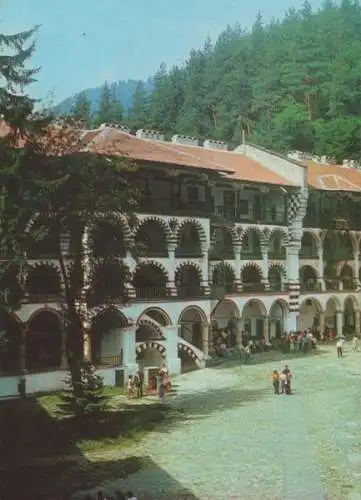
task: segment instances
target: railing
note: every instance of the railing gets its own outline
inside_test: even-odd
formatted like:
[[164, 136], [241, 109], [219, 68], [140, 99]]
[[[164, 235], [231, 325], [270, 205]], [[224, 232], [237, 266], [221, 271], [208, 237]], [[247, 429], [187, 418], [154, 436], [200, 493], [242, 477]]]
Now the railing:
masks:
[[188, 258], [186, 257], [193, 258], [201, 258], [202, 256], [202, 250], [198, 246], [195, 246], [191, 247], [181, 247], [176, 249], [175, 256], [177, 258]]
[[262, 260], [262, 253], [260, 248], [254, 248], [250, 249], [241, 249], [241, 260]]
[[215, 249], [210, 249], [209, 254], [209, 259], [212, 260], [233, 260], [234, 258], [234, 250], [232, 247], [228, 247], [224, 246], [226, 247]]
[[235, 283], [227, 283], [225, 284], [212, 284], [211, 293], [212, 297], [217, 297], [222, 296], [226, 294], [233, 294], [237, 292], [237, 288]]
[[136, 293], [136, 298], [139, 299], [157, 299], [166, 298], [168, 295], [168, 291], [166, 287], [164, 286], [160, 286], [156, 287], [140, 287], [135, 289]]
[[286, 249], [284, 248], [279, 248], [281, 249], [273, 250], [269, 250], [268, 257], [273, 260], [285, 260], [286, 258]]
[[101, 366], [119, 367], [120, 366], [122, 365], [122, 356], [120, 355], [116, 355], [114, 356], [102, 356], [97, 364]]
[[64, 299], [64, 294], [62, 293], [55, 294], [33, 293], [25, 293], [22, 300], [23, 302], [34, 303], [58, 302], [60, 300]]
[[302, 292], [315, 292], [320, 291], [320, 287], [317, 281], [318, 280], [308, 280], [310, 281], [300, 283], [300, 288]]
[[178, 295], [178, 297], [183, 298], [195, 298], [202, 297], [204, 296], [204, 292], [202, 287], [201, 286], [193, 285], [194, 286], [190, 285], [189, 286], [185, 285], [180, 285], [182, 286], [177, 287]]
[[265, 291], [265, 287], [263, 283], [258, 283], [260, 282], [254, 283], [247, 283], [243, 282], [242, 285], [244, 293], [245, 292], [252, 292], [254, 293], [263, 292]]
[[313, 247], [306, 246], [302, 246], [299, 254], [300, 259], [318, 259], [318, 256], [317, 249]]
[[140, 202], [137, 211], [146, 213], [183, 215], [189, 214], [195, 216], [204, 216], [210, 214], [214, 211], [214, 207], [212, 203], [208, 201], [188, 200], [182, 200], [175, 198], [168, 198], [162, 199], [150, 197], [143, 197]]
[[340, 279], [338, 278], [329, 278], [325, 277], [324, 279], [325, 287], [327, 291], [339, 291], [340, 289]]
[[235, 222], [269, 224], [274, 225], [286, 225], [286, 214], [284, 210], [263, 210], [259, 213], [245, 214], [241, 212], [235, 207], [227, 207], [223, 205], [219, 205], [215, 207], [215, 211], [214, 216], [221, 217], [227, 220]]

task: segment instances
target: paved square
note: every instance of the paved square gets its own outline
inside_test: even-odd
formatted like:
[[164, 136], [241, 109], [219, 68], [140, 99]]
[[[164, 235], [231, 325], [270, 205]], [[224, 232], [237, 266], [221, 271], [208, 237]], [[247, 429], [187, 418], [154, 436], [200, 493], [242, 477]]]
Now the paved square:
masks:
[[[182, 415], [164, 431], [155, 433], [146, 441], [141, 452], [148, 456], [183, 488], [193, 493], [195, 498], [202, 500], [240, 499], [245, 500], [361, 500], [361, 353], [354, 353], [349, 346], [343, 359], [337, 359], [335, 346], [320, 347], [322, 354], [301, 358], [293, 355], [281, 362], [267, 361], [246, 366], [231, 364], [226, 367], [207, 369], [180, 376], [177, 380], [179, 395], [169, 404]], [[177, 499], [177, 492], [173, 490], [158, 477], [156, 471], [143, 470], [125, 480], [108, 486], [148, 493], [157, 499]], [[293, 382], [294, 396], [273, 396], [270, 376], [272, 369], [282, 369], [285, 363], [289, 364], [294, 376]], [[260, 353], [256, 359], [265, 361]]]

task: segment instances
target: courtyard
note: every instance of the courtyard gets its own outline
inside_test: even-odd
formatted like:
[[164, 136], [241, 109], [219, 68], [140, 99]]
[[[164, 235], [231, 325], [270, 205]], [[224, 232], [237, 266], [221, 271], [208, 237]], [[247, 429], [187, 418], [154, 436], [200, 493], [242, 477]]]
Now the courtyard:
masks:
[[[183, 375], [176, 379], [178, 396], [169, 400], [169, 422], [148, 437], [143, 445], [134, 450], [134, 456], [147, 457], [146, 466], [122, 480], [108, 482], [100, 485], [105, 491], [126, 490], [131, 489], [140, 495], [145, 494], [157, 499], [188, 498], [203, 500], [233, 499], [252, 500], [322, 500], [355, 500], [361, 498], [361, 439], [360, 398], [361, 352], [354, 353], [348, 345], [344, 359], [337, 360], [334, 345], [321, 347], [319, 355], [298, 358], [294, 356], [276, 362], [259, 354], [250, 366], [240, 366], [233, 361], [221, 366]], [[292, 396], [274, 396], [271, 389], [270, 372], [276, 368], [281, 369], [287, 361], [294, 375]], [[112, 459], [121, 458], [121, 452], [112, 452]]]

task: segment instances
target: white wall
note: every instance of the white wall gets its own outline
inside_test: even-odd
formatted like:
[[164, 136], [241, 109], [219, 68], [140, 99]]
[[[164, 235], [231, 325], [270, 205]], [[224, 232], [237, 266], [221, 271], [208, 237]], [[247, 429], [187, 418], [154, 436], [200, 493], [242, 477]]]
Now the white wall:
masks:
[[235, 151], [241, 154], [245, 154], [248, 158], [258, 162], [268, 169], [278, 174], [293, 183], [299, 186], [306, 186], [306, 168], [288, 159], [247, 144], [248, 145], [242, 145], [236, 148]]

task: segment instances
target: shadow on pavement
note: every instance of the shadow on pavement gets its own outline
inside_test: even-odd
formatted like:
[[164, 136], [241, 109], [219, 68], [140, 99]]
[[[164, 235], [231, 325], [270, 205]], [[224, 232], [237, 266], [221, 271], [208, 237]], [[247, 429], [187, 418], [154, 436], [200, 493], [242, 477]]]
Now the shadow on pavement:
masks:
[[[124, 493], [130, 490], [141, 500], [199, 500], [190, 490], [184, 487], [173, 477], [160, 467], [149, 457], [142, 457], [140, 464], [136, 462], [140, 460], [134, 457], [126, 460], [129, 467], [129, 474], [123, 474], [125, 460], [99, 463], [95, 462], [90, 465], [86, 474], [89, 479], [89, 486], [87, 490], [72, 496], [74, 500], [85, 498], [86, 493], [94, 496], [99, 489], [107, 495], [113, 496], [117, 490]], [[132, 464], [138, 466], [138, 471], [131, 472]], [[103, 470], [104, 474], [99, 473], [99, 465]], [[107, 480], [107, 474], [112, 475], [112, 479]], [[100, 489], [98, 484], [103, 484]], [[122, 475], [116, 474], [120, 472]]]
[[[77, 492], [86, 489], [98, 491], [101, 485], [137, 475], [137, 482], [128, 487], [145, 500], [164, 498], [198, 500], [194, 496], [147, 457], [122, 456], [121, 438], [130, 436], [139, 429], [151, 430], [166, 420], [167, 409], [165, 405], [149, 405], [145, 404], [123, 405], [96, 425], [92, 440], [106, 442], [111, 448], [113, 440], [120, 446], [107, 452], [98, 452], [88, 459], [76, 444], [82, 438], [74, 434], [71, 419], [59, 420], [51, 416], [39, 403], [36, 398], [25, 399], [0, 402], [0, 494], [2, 500], [12, 500], [16, 498], [25, 498], [41, 500], [57, 498], [69, 498]], [[155, 496], [145, 496], [152, 491]], [[107, 489], [114, 494], [115, 489]], [[154, 490], [148, 490], [152, 484]], [[157, 485], [161, 485], [161, 491]]]
[[249, 362], [245, 364], [239, 355], [234, 355], [229, 358], [221, 358], [218, 363], [209, 367], [215, 370], [220, 370], [229, 368], [233, 368], [236, 366], [250, 366], [255, 365], [275, 362], [275, 363], [291, 361], [301, 359], [317, 357], [328, 354], [328, 351], [321, 348], [318, 348], [306, 354], [304, 353], [283, 353], [279, 351], [271, 351], [260, 353], [256, 353], [255, 355], [251, 355]]

